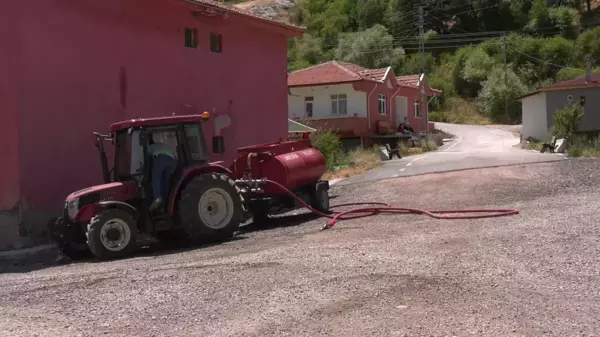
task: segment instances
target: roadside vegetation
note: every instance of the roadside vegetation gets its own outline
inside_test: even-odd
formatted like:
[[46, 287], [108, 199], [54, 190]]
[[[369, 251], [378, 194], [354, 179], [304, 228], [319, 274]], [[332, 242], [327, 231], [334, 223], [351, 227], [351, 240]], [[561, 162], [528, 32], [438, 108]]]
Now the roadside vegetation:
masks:
[[[381, 160], [378, 146], [374, 146], [370, 148], [361, 148], [345, 153], [342, 149], [339, 137], [329, 130], [315, 132], [311, 136], [311, 142], [324, 156], [326, 160], [327, 171], [323, 178], [330, 179], [344, 178], [360, 174], [377, 167], [381, 165]], [[422, 141], [418, 146], [410, 147], [403, 143], [398, 144], [402, 157], [406, 156], [415, 155], [437, 150], [442, 141], [443, 135], [439, 134], [430, 136], [430, 140], [426, 142]]]
[[359, 149], [346, 153], [342, 149], [339, 137], [329, 130], [324, 131], [317, 131], [311, 135], [311, 139], [312, 145], [316, 147], [322, 153], [326, 160], [327, 171], [323, 178], [327, 179], [344, 178], [359, 174], [379, 166], [381, 161], [376, 147], [365, 149]]
[[478, 108], [475, 102], [470, 101], [457, 97], [450, 97], [443, 106], [439, 106], [438, 110], [429, 113], [429, 120], [432, 121], [457, 124], [482, 125], [487, 125], [492, 124], [489, 118], [480, 113]]

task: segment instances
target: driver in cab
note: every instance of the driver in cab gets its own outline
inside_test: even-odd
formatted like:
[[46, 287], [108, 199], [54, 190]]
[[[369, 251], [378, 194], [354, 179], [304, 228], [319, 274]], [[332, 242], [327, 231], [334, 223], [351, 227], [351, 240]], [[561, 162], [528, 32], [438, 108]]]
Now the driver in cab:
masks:
[[152, 181], [153, 201], [149, 208], [150, 211], [154, 211], [163, 205], [165, 200], [168, 198], [169, 182], [172, 175], [177, 166], [177, 160], [171, 148], [165, 144], [167, 140], [165, 134], [159, 134], [155, 133], [151, 136], [148, 149], [149, 153], [152, 157]]

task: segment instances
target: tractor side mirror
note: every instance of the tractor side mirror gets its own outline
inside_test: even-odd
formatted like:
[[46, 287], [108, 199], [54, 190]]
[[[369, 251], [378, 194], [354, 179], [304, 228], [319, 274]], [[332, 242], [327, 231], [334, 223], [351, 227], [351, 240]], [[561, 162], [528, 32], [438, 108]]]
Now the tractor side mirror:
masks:
[[224, 137], [222, 136], [213, 136], [212, 139], [212, 152], [216, 154], [224, 154], [225, 150]]

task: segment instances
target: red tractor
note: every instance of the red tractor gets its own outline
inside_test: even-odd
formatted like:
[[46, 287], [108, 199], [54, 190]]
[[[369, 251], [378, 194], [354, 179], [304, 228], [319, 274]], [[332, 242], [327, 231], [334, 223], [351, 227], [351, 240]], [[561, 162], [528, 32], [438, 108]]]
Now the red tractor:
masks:
[[[285, 212], [300, 206], [297, 197], [324, 213], [329, 209], [328, 182], [320, 180], [325, 170], [325, 160], [321, 153], [310, 145], [310, 140], [285, 141], [240, 148], [237, 157], [229, 169], [218, 163], [210, 162], [201, 125], [209, 119], [208, 112], [201, 115], [191, 115], [129, 120], [110, 125], [109, 135], [96, 134], [96, 146], [99, 150], [104, 183], [74, 192], [66, 198], [62, 217], [51, 222], [51, 232], [63, 252], [73, 260], [90, 252], [100, 259], [110, 259], [125, 256], [136, 249], [141, 234], [148, 234], [160, 240], [226, 240], [231, 238], [242, 223], [252, 217], [261, 222], [270, 214]], [[172, 150], [177, 162], [168, 182], [168, 197], [163, 206], [153, 210], [152, 162], [154, 157], [149, 153], [149, 147], [157, 135]], [[220, 135], [212, 138], [212, 152], [224, 154], [224, 139]], [[114, 145], [114, 166], [110, 170], [104, 146], [107, 140]], [[267, 181], [275, 181], [294, 193], [292, 195]]]

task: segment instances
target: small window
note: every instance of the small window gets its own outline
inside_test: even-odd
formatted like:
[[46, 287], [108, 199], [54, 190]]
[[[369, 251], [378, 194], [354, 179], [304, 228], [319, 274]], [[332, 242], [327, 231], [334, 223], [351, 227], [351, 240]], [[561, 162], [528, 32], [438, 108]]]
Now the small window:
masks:
[[378, 110], [380, 115], [386, 115], [386, 96], [384, 95], [378, 95]]
[[185, 47], [192, 48], [196, 49], [198, 46], [197, 33], [197, 29], [193, 28], [185, 28]]
[[210, 35], [210, 50], [215, 53], [222, 53], [222, 34], [212, 33]]
[[208, 160], [201, 126], [198, 124], [191, 124], [189, 125], [185, 125], [185, 135], [187, 142], [189, 152], [192, 160], [195, 161], [204, 161]]
[[414, 117], [416, 118], [420, 118], [421, 116], [421, 106], [419, 100], [414, 100]]
[[337, 115], [346, 115], [347, 113], [347, 98], [346, 94], [337, 94], [335, 95], [331, 95], [331, 102], [332, 114]]
[[313, 115], [313, 104], [314, 98], [312, 97], [305, 97], [305, 116], [308, 117], [312, 117]]

